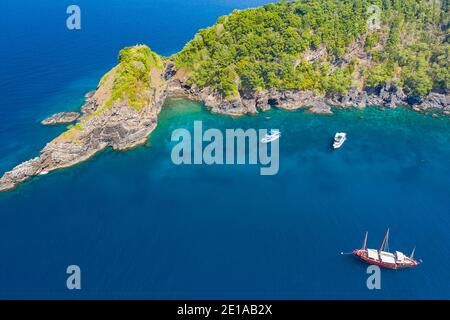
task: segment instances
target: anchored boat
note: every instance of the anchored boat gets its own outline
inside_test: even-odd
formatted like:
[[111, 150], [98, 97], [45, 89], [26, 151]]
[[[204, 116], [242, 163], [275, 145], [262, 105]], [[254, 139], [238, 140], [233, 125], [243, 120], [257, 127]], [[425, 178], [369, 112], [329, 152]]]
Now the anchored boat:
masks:
[[423, 261], [414, 259], [415, 247], [410, 256], [407, 256], [401, 252], [397, 251], [396, 250], [395, 254], [389, 252], [389, 247], [388, 243], [389, 239], [389, 229], [388, 229], [379, 250], [373, 249], [367, 249], [367, 245], [368, 233], [366, 233], [362, 249], [357, 249], [353, 251], [353, 254], [360, 259], [367, 263], [390, 269], [398, 269], [415, 267], [419, 265]]

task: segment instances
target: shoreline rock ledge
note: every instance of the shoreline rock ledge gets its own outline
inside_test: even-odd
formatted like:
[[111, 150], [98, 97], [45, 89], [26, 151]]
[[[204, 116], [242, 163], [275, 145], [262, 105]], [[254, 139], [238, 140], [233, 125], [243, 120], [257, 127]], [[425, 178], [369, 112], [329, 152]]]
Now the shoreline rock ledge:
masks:
[[53, 115], [50, 117], [46, 119], [41, 122], [43, 125], [49, 125], [66, 124], [74, 122], [80, 118], [81, 114], [77, 112], [62, 112]]

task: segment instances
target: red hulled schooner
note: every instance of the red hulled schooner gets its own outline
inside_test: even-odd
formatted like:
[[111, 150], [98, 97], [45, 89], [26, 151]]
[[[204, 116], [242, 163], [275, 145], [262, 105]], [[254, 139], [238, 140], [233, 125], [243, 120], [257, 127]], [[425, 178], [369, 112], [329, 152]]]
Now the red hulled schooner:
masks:
[[373, 249], [367, 249], [368, 231], [366, 233], [362, 249], [357, 249], [353, 251], [354, 255], [367, 263], [390, 269], [399, 269], [415, 267], [419, 265], [423, 261], [414, 259], [415, 248], [409, 257], [403, 254], [402, 252], [396, 251], [395, 254], [389, 252], [389, 247], [388, 243], [389, 239], [389, 229], [388, 229], [379, 250]]

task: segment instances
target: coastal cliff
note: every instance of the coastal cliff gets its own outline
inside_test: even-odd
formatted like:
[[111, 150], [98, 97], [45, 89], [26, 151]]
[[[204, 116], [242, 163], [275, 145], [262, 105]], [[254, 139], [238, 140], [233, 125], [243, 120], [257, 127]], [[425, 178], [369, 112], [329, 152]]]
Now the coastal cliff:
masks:
[[95, 92], [89, 94], [80, 114], [58, 114], [46, 120], [45, 125], [76, 121], [67, 131], [46, 145], [38, 157], [18, 165], [0, 178], [0, 191], [8, 190], [33, 177], [83, 162], [103, 149], [125, 150], [144, 144], [156, 126], [158, 115], [167, 97], [183, 97], [203, 102], [212, 112], [236, 116], [256, 113], [274, 107], [290, 110], [302, 108], [314, 113], [332, 114], [332, 107], [348, 108], [353, 107], [380, 106], [388, 108], [407, 105], [416, 111], [450, 115], [450, 95], [448, 16], [448, 2], [441, 2], [432, 6], [428, 2], [407, 0], [405, 5], [398, 7], [398, 2], [389, 0], [380, 1], [386, 9], [382, 16], [379, 28], [373, 31], [367, 29], [366, 22], [368, 15], [365, 0], [328, 0], [318, 3], [305, 0], [279, 3], [242, 11], [234, 11], [231, 15], [220, 18], [214, 26], [201, 30], [183, 50], [168, 58], [161, 57], [144, 45], [125, 48], [119, 53], [119, 64], [102, 78]]

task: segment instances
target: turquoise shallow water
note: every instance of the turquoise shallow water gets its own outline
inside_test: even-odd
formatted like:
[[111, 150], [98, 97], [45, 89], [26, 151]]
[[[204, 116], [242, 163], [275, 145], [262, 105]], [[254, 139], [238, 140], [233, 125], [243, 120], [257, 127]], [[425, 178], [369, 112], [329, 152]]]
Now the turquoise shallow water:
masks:
[[[450, 298], [450, 232], [450, 199], [448, 195], [450, 184], [450, 127], [448, 118], [432, 118], [401, 108], [394, 110], [335, 110], [334, 116], [321, 116], [273, 109], [263, 114], [238, 118], [210, 114], [201, 104], [183, 100], [169, 101], [160, 115], [159, 124], [146, 146], [120, 153], [107, 150], [83, 164], [34, 179], [11, 192], [0, 194], [0, 298], [330, 298], [409, 299]], [[0, 34], [2, 46], [8, 43], [8, 50], [0, 50], [0, 172], [38, 154], [45, 143], [64, 131], [64, 127], [43, 127], [38, 122], [56, 111], [79, 109], [86, 92], [94, 88], [102, 73], [113, 66], [116, 52], [126, 44], [148, 43], [161, 54], [169, 54], [179, 49], [200, 27], [209, 25], [219, 16], [237, 7], [253, 6], [264, 1], [197, 1], [188, 6], [179, 0], [147, 1], [133, 0], [125, 6], [113, 0], [106, 11], [104, 1], [80, 3], [85, 12], [95, 13], [96, 19], [85, 16], [86, 26], [80, 34], [72, 34], [59, 26], [64, 23], [65, 2], [42, 1], [41, 16], [31, 14], [37, 8], [22, 1], [5, 1], [7, 13], [0, 26], [12, 31]], [[205, 128], [280, 128], [284, 134], [280, 142], [280, 172], [277, 176], [261, 177], [258, 166], [174, 166], [170, 160], [172, 130], [182, 127], [192, 128], [195, 120], [203, 120]], [[425, 262], [415, 270], [382, 271], [382, 291], [369, 291], [366, 287], [366, 265], [339, 253], [360, 246], [365, 231], [369, 230], [369, 244], [378, 247], [387, 227], [391, 227], [391, 248], [409, 252], [416, 244], [417, 254]], [[65, 269], [70, 264], [80, 265], [82, 272], [82, 291], [67, 292]], [[349, 141], [337, 153], [330, 150], [331, 137], [340, 129], [349, 133]], [[181, 10], [170, 11], [177, 4]]]

